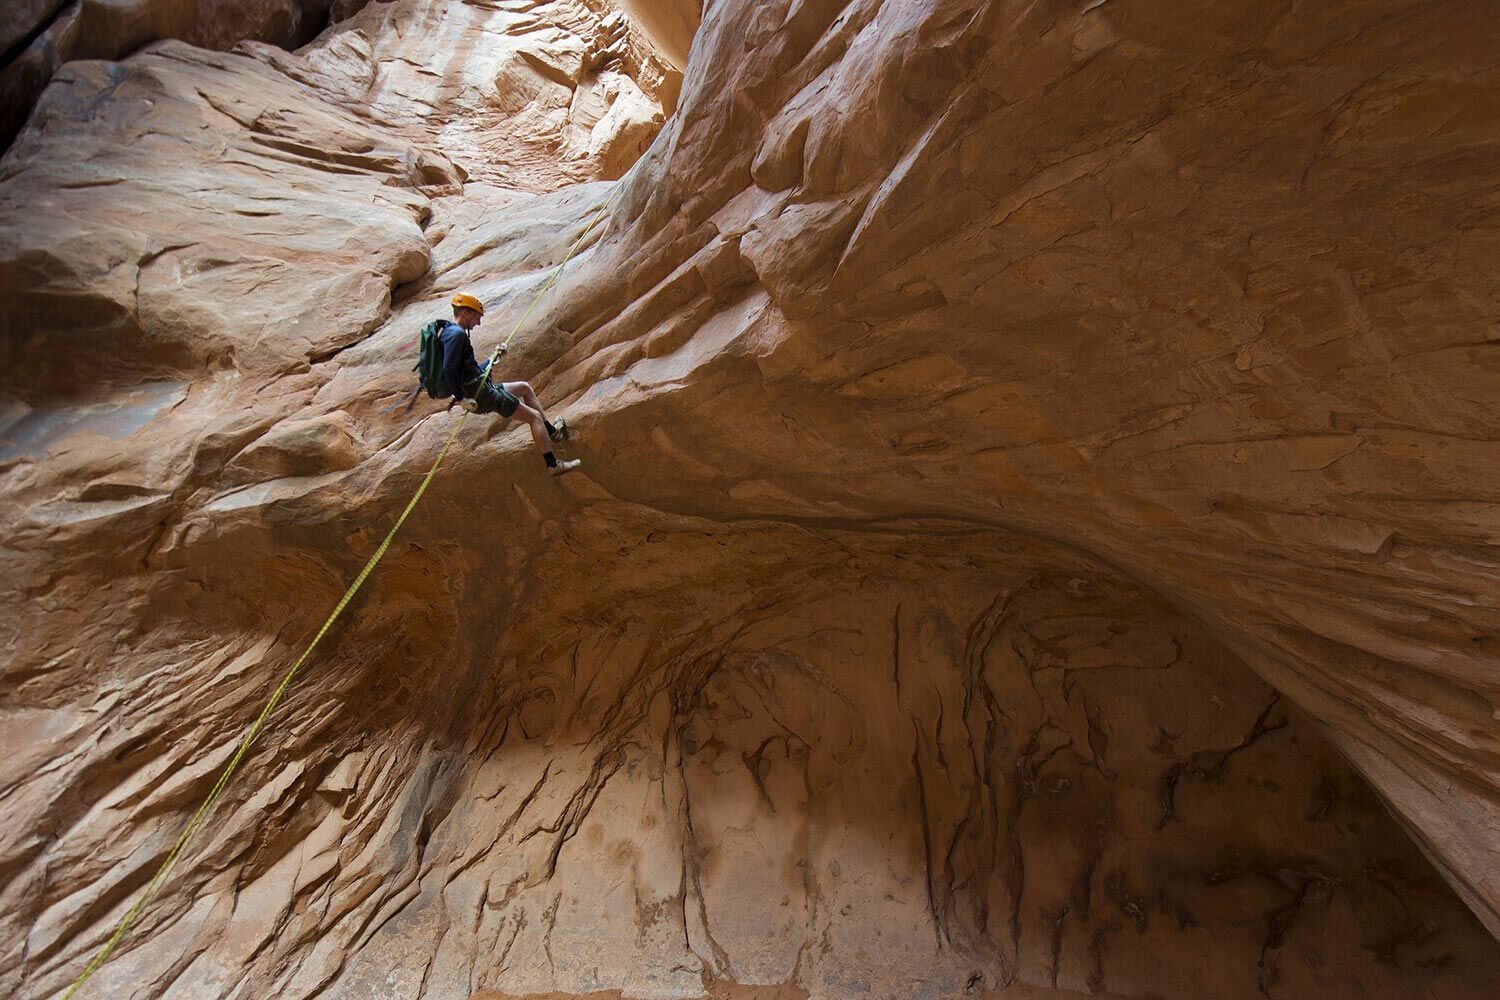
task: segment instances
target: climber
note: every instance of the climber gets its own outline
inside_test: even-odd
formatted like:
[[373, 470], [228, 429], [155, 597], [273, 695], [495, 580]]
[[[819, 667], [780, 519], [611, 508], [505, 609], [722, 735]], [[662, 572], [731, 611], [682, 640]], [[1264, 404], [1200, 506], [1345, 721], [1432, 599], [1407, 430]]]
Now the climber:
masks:
[[[488, 379], [489, 363], [481, 367], [476, 360], [469, 332], [481, 324], [484, 312], [483, 304], [474, 296], [461, 292], [452, 296], [453, 322], [445, 321], [439, 335], [445, 380], [453, 395], [451, 405], [461, 405], [470, 412], [481, 413], [495, 412], [507, 419], [516, 415], [530, 426], [533, 439], [551, 475], [559, 476], [580, 467], [579, 459], [559, 460], [549, 446], [549, 442], [561, 441], [566, 433], [566, 422], [560, 417], [555, 425], [548, 419], [531, 385], [524, 381], [494, 383]], [[497, 358], [507, 352], [503, 343], [498, 349]]]

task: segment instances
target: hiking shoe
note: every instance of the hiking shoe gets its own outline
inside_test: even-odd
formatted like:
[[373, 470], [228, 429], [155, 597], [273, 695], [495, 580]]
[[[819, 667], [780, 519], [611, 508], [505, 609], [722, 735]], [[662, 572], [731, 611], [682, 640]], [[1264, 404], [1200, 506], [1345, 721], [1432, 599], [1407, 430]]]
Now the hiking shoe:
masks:
[[559, 417], [553, 425], [553, 429], [549, 436], [552, 441], [557, 442], [564, 440], [567, 435], [567, 424], [565, 418]]
[[582, 461], [578, 459], [571, 459], [569, 460], [559, 460], [557, 465], [548, 468], [548, 472], [551, 476], [556, 477], [561, 476], [580, 467]]

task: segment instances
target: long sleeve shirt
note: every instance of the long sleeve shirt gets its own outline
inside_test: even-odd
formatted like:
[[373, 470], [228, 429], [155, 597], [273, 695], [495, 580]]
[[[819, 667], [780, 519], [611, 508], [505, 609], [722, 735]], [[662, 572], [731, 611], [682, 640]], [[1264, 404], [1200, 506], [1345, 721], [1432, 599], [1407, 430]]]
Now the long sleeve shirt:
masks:
[[444, 378], [455, 400], [462, 400], [470, 394], [466, 390], [479, 380], [482, 370], [477, 362], [468, 332], [456, 323], [448, 322], [439, 337], [443, 352]]

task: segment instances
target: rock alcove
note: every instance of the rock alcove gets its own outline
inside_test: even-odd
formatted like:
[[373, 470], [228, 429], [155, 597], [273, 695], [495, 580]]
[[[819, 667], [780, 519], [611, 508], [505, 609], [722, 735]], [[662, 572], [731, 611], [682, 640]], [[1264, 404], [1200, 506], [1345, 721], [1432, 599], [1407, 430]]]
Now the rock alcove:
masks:
[[272, 688], [411, 494], [456, 418], [410, 396], [410, 340], [459, 288], [491, 304], [478, 346], [500, 339], [602, 205], [606, 219], [528, 320], [504, 363], [572, 421], [582, 474], [546, 479], [522, 429], [474, 420], [380, 571], [291, 694], [193, 851], [90, 989], [106, 997], [1115, 998], [1488, 997], [1500, 975], [1495, 416], [1497, 67], [1492, 20], [1474, 4], [1014, 3], [961, 0], [650, 3], [396, 0], [338, 9], [241, 3], [174, 23], [171, 4], [139, 3], [137, 40], [58, 47], [95, 7], [22, 4], [5, 70], [40, 59], [50, 79], [0, 164], [4, 637], [0, 990], [26, 999], [60, 995], [150, 875]]

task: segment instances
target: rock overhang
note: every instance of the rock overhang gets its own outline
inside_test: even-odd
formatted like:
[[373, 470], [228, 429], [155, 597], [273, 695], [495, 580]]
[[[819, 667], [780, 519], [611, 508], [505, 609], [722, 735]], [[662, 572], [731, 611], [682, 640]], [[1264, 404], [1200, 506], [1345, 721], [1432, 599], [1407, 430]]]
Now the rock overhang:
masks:
[[[580, 414], [590, 479], [555, 485], [528, 472], [535, 459], [515, 433], [461, 454], [389, 577], [333, 657], [341, 703], [298, 702], [299, 719], [364, 717], [352, 733], [394, 732], [424, 749], [375, 780], [368, 809], [401, 801], [389, 846], [400, 886], [377, 910], [417, 924], [450, 909], [407, 846], [415, 840], [457, 855], [477, 821], [463, 818], [465, 784], [511, 807], [556, 795], [554, 819], [506, 830], [523, 859], [480, 939], [552, 953], [534, 918], [565, 936], [600, 927], [579, 897], [547, 895], [566, 859], [629, 874], [652, 900], [682, 908], [681, 933], [709, 975], [769, 980], [798, 967], [738, 924], [714, 897], [743, 883], [744, 871], [718, 884], [701, 844], [684, 849], [694, 791], [725, 824], [714, 849], [775, 868], [790, 836], [774, 808], [793, 772], [823, 760], [835, 801], [850, 807], [863, 793], [839, 788], [852, 736], [820, 716], [771, 741], [756, 727], [816, 698], [774, 689], [847, 687], [881, 735], [886, 810], [913, 820], [944, 794], [895, 920], [994, 952], [975, 970], [988, 988], [1016, 978], [1077, 988], [1149, 987], [1132, 948], [1109, 946], [1109, 920], [1153, 940], [1180, 903], [1174, 949], [1233, 908], [1151, 894], [1130, 880], [1156, 863], [1120, 854], [1090, 864], [1092, 840], [1030, 880], [1077, 876], [1026, 902], [1012, 847], [978, 838], [1042, 837], [1046, 823], [1010, 814], [953, 770], [960, 748], [942, 719], [1009, 735], [989, 767], [1022, 768], [1030, 740], [990, 711], [1037, 701], [1037, 754], [1091, 757], [1054, 778], [1101, 797], [1111, 747], [1138, 765], [1112, 818], [1175, 842], [1176, 790], [1219, 793], [1252, 748], [1292, 741], [1234, 788], [1254, 802], [1256, 781], [1303, 787], [1314, 802], [1358, 799], [1345, 772], [1318, 756], [1314, 774], [1286, 763], [1309, 738], [1288, 702], [1307, 712], [1483, 916], [1487, 898], [1483, 443], [1453, 432], [1485, 419], [1472, 407], [1485, 356], [1465, 332], [1484, 321], [1434, 304], [1437, 324], [1409, 321], [1412, 287], [1450, 287], [1469, 271], [1424, 261], [1416, 238], [1452, 196], [1435, 185], [1404, 219], [1407, 234], [1380, 236], [1348, 212], [1335, 184], [1319, 191], [1314, 164], [1258, 153], [1255, 130], [1238, 166], [1223, 152], [1184, 161], [1184, 135], [1260, 103], [1318, 106], [1319, 87], [1340, 84], [1338, 47], [1327, 64], [1271, 26], [1298, 89], [1186, 73], [1176, 112], [1156, 121], [1152, 77], [1102, 106], [1107, 126], [1090, 132], [1062, 115], [1024, 150], [1059, 161], [1011, 184], [1010, 146], [980, 157], [966, 129], [1013, 135], [1025, 114], [1054, 106], [1083, 116], [1117, 58], [1171, 66], [1180, 56], [1147, 5], [1108, 20], [1105, 7], [1059, 22], [1021, 63], [978, 42], [1017, 27], [955, 17], [969, 8], [937, 4], [904, 14], [930, 32], [947, 25], [946, 66], [984, 66], [986, 94], [964, 90], [964, 73], [938, 72], [899, 114], [864, 108], [858, 161], [841, 165], [835, 118], [751, 170], [752, 155], [735, 141], [750, 109], [819, 108], [816, 85], [859, 39], [862, 66], [901, 50], [894, 23], [872, 5], [803, 5], [790, 22], [734, 8], [707, 27], [708, 48], [726, 57], [689, 72], [682, 114], [624, 182], [607, 232], [569, 273], [509, 362]], [[424, 416], [408, 434], [379, 412], [402, 400], [405, 364], [382, 355], [453, 281], [483, 280], [486, 261], [502, 313], [537, 285], [543, 259], [555, 259], [608, 188], [526, 199], [525, 214], [573, 222], [503, 233], [466, 219], [515, 195], [430, 200], [437, 271], [401, 283], [407, 297], [362, 343], [290, 375], [263, 375], [256, 408], [208, 434], [184, 430], [236, 397], [234, 386], [201, 388], [145, 438], [190, 469], [171, 494], [200, 507], [153, 535], [153, 507], [90, 536], [92, 548], [131, 525], [149, 544], [126, 547], [109, 573], [159, 569], [173, 587], [117, 582], [162, 632], [156, 659], [182, 655], [176, 585], [190, 580], [190, 608], [234, 634], [233, 650], [295, 619], [309, 593], [337, 594], [343, 561], [322, 543], [344, 531], [356, 553], [376, 541], [358, 519], [372, 507], [392, 510], [441, 436], [443, 418]], [[1338, 898], [1292, 843], [1328, 843], [1315, 816], [1240, 825], [1240, 859], [1197, 857], [1196, 876], [1268, 920], [1224, 947], [1238, 973], [1221, 988], [1275, 983], [1276, 951], [1310, 899], [1323, 927], [1380, 908], [1374, 882]], [[360, 462], [323, 483], [292, 475], [261, 484], [260, 495], [213, 500], [221, 467], [287, 419], [334, 420], [361, 444]], [[679, 833], [677, 882], [654, 870], [666, 848], [623, 866], [583, 846], [601, 798], [602, 831], [651, 814], [614, 800], [619, 788], [674, 802], [654, 819]], [[1087, 682], [1174, 662], [1174, 637], [1206, 650], [1157, 706], [1173, 715], [1144, 741], [1152, 702], [1115, 694], [1120, 719], [1091, 719]], [[1136, 667], [1090, 659], [1088, 637], [1151, 607]], [[985, 634], [1056, 631], [1000, 670], [964, 645]], [[870, 679], [917, 648], [933, 692], [886, 693]], [[532, 798], [491, 790], [506, 757], [534, 760], [543, 789]], [[230, 595], [252, 566], [300, 592], [298, 602]], [[1234, 714], [1233, 741], [1172, 735], [1187, 723]], [[1483, 969], [1484, 953], [1448, 910], [1449, 951]], [[1399, 129], [1378, 140], [1409, 166], [1450, 161], [1409, 150]], [[829, 830], [860, 827], [796, 798], [792, 811]], [[762, 38], [778, 74], [755, 67], [756, 50], [728, 47], [740, 30]], [[838, 994], [848, 968], [833, 960], [807, 981]], [[1444, 132], [1450, 158], [1476, 155], [1476, 132]], [[974, 684], [1043, 677], [991, 703]], [[1239, 66], [1233, 44], [1193, 53], [1203, 66]], [[425, 648], [458, 667], [459, 683], [418, 666]], [[508, 986], [551, 989], [539, 968], [512, 969]], [[988, 917], [1019, 892], [1019, 932]], [[1342, 821], [1365, 829], [1382, 822], [1371, 800]], [[927, 131], [901, 124], [963, 99]], [[558, 791], [541, 760], [570, 753]], [[751, 85], [719, 92], [706, 84], [745, 70]], [[1033, 590], [1050, 597], [1027, 615], [1006, 617]], [[748, 698], [743, 734], [720, 707]], [[1255, 687], [1230, 648], [1284, 694]], [[759, 846], [730, 848], [737, 826], [758, 830]], [[827, 931], [860, 950], [864, 924]], [[1276, 123], [1257, 126], [1290, 146], [1302, 135]], [[1074, 592], [1073, 581], [1112, 591], [1114, 603]], [[1409, 51], [1402, 72], [1419, 76], [1427, 50]], [[1382, 313], [1382, 280], [1407, 289]], [[890, 129], [915, 145], [867, 146]], [[1379, 52], [1396, 34], [1378, 30], [1361, 44]], [[864, 651], [818, 637], [857, 632]], [[1374, 142], [1355, 135], [1349, 171]], [[1398, 851], [1384, 832], [1360, 851]], [[1338, 17], [1301, 26], [1336, 35]], [[583, 965], [562, 981], [593, 988]], [[1430, 791], [1461, 774], [1464, 793]]]

